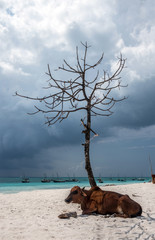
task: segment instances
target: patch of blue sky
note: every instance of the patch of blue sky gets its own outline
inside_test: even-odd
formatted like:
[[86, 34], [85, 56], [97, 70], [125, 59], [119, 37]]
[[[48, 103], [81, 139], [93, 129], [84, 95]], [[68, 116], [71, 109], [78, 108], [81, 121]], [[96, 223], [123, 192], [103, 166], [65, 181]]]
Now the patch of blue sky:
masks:
[[11, 8], [7, 8], [6, 11], [8, 15], [13, 16], [15, 15], [12, 10]]

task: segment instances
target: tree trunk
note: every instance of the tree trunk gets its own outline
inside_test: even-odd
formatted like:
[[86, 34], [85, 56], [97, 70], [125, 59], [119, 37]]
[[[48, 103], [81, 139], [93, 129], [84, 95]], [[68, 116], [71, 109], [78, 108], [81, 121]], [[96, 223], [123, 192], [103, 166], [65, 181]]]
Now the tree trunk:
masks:
[[85, 132], [85, 143], [84, 147], [85, 157], [85, 168], [87, 172], [90, 185], [92, 186], [90, 187], [95, 186], [96, 186], [96, 182], [94, 178], [93, 173], [91, 166], [89, 153], [90, 149], [90, 139], [91, 119], [90, 109], [88, 106], [87, 115], [87, 128]]

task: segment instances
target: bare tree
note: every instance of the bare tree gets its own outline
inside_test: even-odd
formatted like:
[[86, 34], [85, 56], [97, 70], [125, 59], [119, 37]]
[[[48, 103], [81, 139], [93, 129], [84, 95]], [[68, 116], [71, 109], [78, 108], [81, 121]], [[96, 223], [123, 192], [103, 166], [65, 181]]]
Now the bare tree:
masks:
[[[83, 58], [79, 58], [79, 51], [77, 46], [76, 49], [76, 65], [74, 66], [70, 65], [65, 59], [64, 64], [60, 67], [57, 70], [66, 72], [73, 76], [73, 79], [68, 80], [56, 79], [51, 72], [49, 64], [48, 67], [48, 72], [46, 73], [49, 77], [47, 89], [51, 89], [52, 93], [44, 97], [32, 97], [26, 96], [16, 93], [17, 96], [23, 97], [32, 100], [43, 102], [43, 107], [41, 104], [41, 107], [35, 106], [36, 111], [30, 114], [36, 114], [40, 112], [44, 114], [46, 118], [46, 122], [49, 126], [68, 118], [69, 114], [79, 111], [86, 111], [86, 117], [81, 120], [84, 130], [81, 132], [85, 134], [85, 143], [83, 144], [84, 148], [85, 158], [85, 168], [87, 172], [89, 180], [91, 186], [96, 186], [96, 184], [93, 173], [90, 161], [90, 146], [91, 132], [96, 136], [98, 135], [91, 128], [91, 120], [93, 116], [110, 116], [113, 112], [111, 111], [115, 103], [119, 102], [125, 99], [125, 97], [117, 99], [114, 95], [114, 90], [124, 86], [121, 85], [121, 79], [120, 74], [125, 66], [125, 62], [126, 60], [122, 58], [122, 54], [118, 59], [118, 66], [114, 73], [110, 75], [105, 71], [103, 70], [102, 74], [96, 69], [98, 65], [102, 63], [103, 57], [103, 53], [95, 64], [87, 64], [87, 53], [90, 46], [86, 43], [81, 43], [84, 48]], [[95, 75], [91, 80], [86, 76], [88, 71], [92, 73], [95, 71]]]

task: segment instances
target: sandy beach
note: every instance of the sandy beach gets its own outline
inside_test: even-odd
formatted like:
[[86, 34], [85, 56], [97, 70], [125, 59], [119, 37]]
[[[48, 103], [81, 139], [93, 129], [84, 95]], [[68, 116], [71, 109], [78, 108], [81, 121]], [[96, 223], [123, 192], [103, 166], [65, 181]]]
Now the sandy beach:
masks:
[[[60, 239], [75, 240], [89, 239], [93, 240], [106, 239], [112, 240], [123, 239], [142, 239], [140, 240], [149, 239], [147, 240], [155, 239], [155, 186], [151, 183], [138, 183], [138, 184], [107, 186], [102, 187], [101, 189], [115, 191], [124, 194], [128, 194], [131, 198], [140, 203], [143, 209], [143, 212], [141, 217], [129, 219], [111, 217], [107, 218], [101, 215], [90, 215], [92, 216], [81, 215], [81, 210], [78, 204], [67, 204], [63, 201], [69, 193], [70, 189], [56, 190], [41, 190], [26, 192], [22, 192], [14, 194], [0, 194], [0, 240], [11, 240], [15, 239], [24, 240], [48, 240], [53, 239], [62, 240]], [[77, 211], [77, 218], [63, 219], [59, 219], [58, 215], [62, 213]]]

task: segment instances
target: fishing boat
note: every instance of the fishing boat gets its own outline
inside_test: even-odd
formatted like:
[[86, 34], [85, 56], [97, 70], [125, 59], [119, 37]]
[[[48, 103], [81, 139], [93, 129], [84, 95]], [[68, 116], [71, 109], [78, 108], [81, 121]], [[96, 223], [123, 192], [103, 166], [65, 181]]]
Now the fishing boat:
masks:
[[48, 183], [52, 181], [52, 179], [47, 178], [47, 175], [45, 173], [44, 176], [42, 180], [40, 181], [43, 183]]
[[132, 178], [132, 181], [136, 181], [138, 179], [136, 178]]
[[40, 181], [43, 183], [47, 183], [51, 182], [51, 179], [44, 178]]
[[103, 180], [100, 178], [97, 179], [99, 183], [103, 183]]
[[145, 181], [145, 178], [137, 178], [137, 181]]
[[63, 179], [60, 179], [58, 173], [57, 174], [57, 179], [55, 179], [51, 180], [55, 183], [62, 183], [67, 181]]
[[79, 180], [77, 179], [74, 178], [65, 180], [67, 182], [79, 182]]
[[22, 183], [29, 183], [29, 181], [30, 183], [29, 178], [24, 177], [23, 179], [22, 177]]
[[62, 183], [67, 181], [65, 180], [53, 180], [55, 179], [51, 180], [55, 183]]
[[117, 181], [126, 182], [126, 179], [119, 179], [121, 178], [117, 179]]
[[75, 178], [74, 174], [73, 177], [70, 177], [68, 173], [68, 179], [64, 180], [67, 182], [79, 182], [79, 180]]

